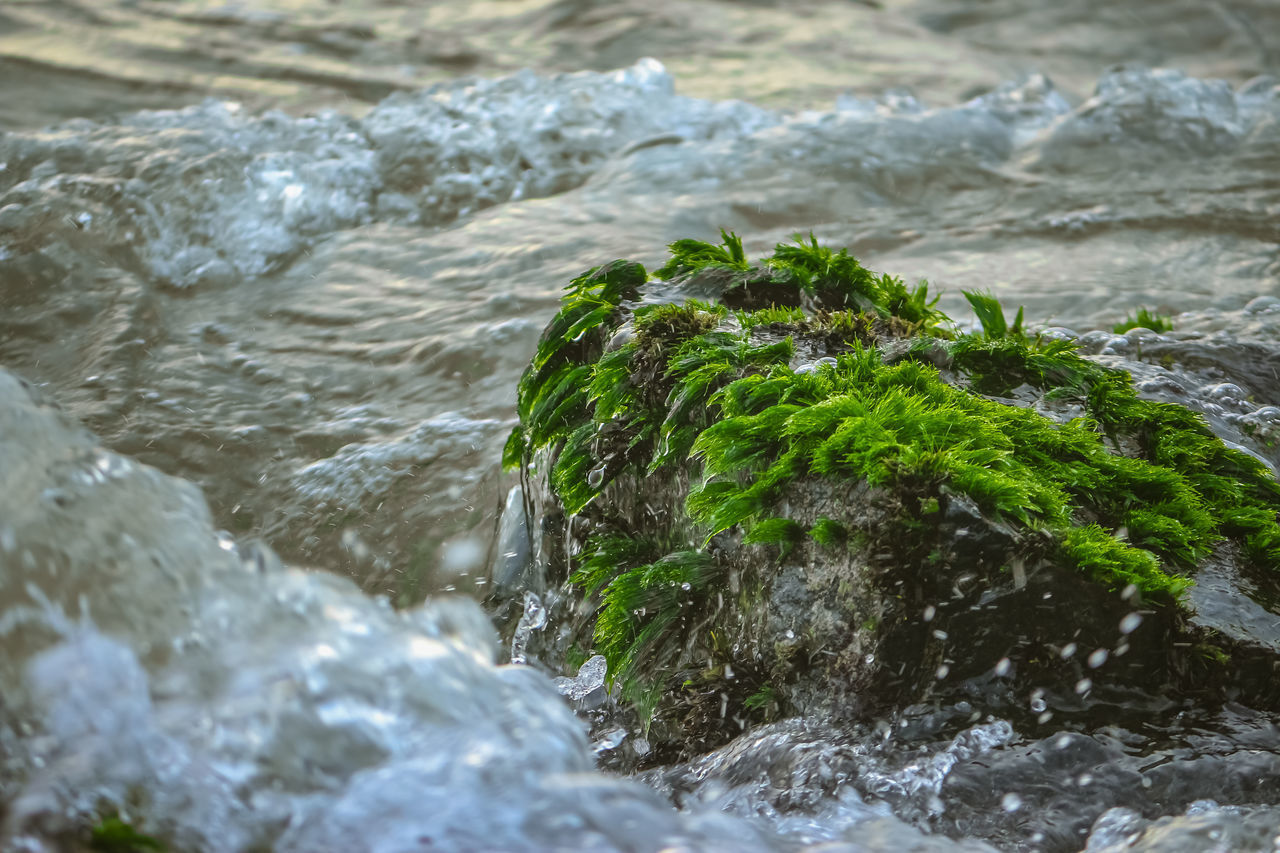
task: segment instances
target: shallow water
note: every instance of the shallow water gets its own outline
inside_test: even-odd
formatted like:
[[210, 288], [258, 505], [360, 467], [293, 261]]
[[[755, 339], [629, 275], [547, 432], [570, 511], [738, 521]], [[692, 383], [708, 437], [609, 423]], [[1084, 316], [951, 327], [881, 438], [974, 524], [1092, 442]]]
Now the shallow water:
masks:
[[[120, 809], [187, 849], [410, 849], [498, 844], [505, 849], [776, 849], [834, 841], [869, 850], [907, 849], [1105, 849], [1149, 828], [1141, 849], [1193, 849], [1201, 831], [1232, 849], [1273, 849], [1277, 737], [1270, 717], [1251, 711], [1108, 733], [1091, 726], [1070, 761], [1045, 764], [1059, 731], [1023, 731], [969, 708], [908, 715], [866, 732], [831, 732], [794, 720], [689, 767], [645, 778], [686, 808], [678, 813], [639, 784], [591, 774], [594, 748], [547, 680], [528, 667], [498, 668], [490, 630], [476, 609], [437, 602], [399, 614], [356, 588], [408, 605], [442, 592], [487, 593], [499, 510], [510, 484], [496, 462], [511, 423], [515, 383], [570, 277], [617, 256], [656, 265], [668, 240], [735, 229], [755, 254], [800, 230], [851, 248], [869, 266], [941, 286], [946, 308], [963, 317], [960, 288], [989, 288], [1047, 325], [1105, 328], [1141, 303], [1227, 342], [1275, 339], [1273, 312], [1261, 297], [1280, 296], [1280, 88], [1255, 73], [1275, 67], [1270, 4], [1186, 4], [1080, 11], [815, 3], [793, 14], [762, 6], [519, 4], [378, 8], [135, 3], [87, 7], [68, 2], [15, 4], [0, 10], [7, 133], [0, 136], [0, 360], [102, 438], [100, 451], [2, 375], [0, 601], [5, 684], [0, 794], [8, 844], [53, 850], [93, 813]], [[482, 78], [417, 88], [460, 67], [495, 74], [522, 66], [623, 71]], [[1201, 74], [1101, 67], [1122, 58], [1175, 63]], [[634, 51], [667, 41], [663, 66]], [[120, 109], [186, 105], [178, 110], [115, 115]], [[729, 48], [697, 49], [723, 28]], [[1124, 794], [1151, 777], [1155, 794]], [[829, 32], [871, 33], [861, 44]]]

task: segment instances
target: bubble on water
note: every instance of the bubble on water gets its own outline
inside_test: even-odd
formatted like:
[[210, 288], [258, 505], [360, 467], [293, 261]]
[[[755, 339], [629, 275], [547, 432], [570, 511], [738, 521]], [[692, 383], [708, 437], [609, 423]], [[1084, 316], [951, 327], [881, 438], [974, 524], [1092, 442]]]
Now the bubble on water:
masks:
[[1127, 635], [1131, 633], [1139, 627], [1142, 622], [1142, 616], [1138, 613], [1134, 612], [1126, 615], [1121, 621], [1119, 625], [1119, 629], [1122, 634]]
[[1071, 659], [1078, 649], [1077, 643], [1071, 642], [1062, 647], [1060, 653], [1060, 657], [1064, 660]]
[[1018, 811], [1023, 806], [1023, 800], [1019, 795], [1013, 792], [1008, 792], [1002, 797], [1001, 804], [1004, 811], [1011, 813]]
[[1094, 651], [1088, 656], [1087, 661], [1088, 666], [1095, 669], [1100, 667], [1105, 664], [1109, 656], [1109, 651], [1104, 648], [1099, 648]]
[[1045, 711], [1048, 706], [1044, 698], [1044, 690], [1038, 689], [1031, 694], [1029, 701], [1029, 707], [1033, 712], [1038, 713]]

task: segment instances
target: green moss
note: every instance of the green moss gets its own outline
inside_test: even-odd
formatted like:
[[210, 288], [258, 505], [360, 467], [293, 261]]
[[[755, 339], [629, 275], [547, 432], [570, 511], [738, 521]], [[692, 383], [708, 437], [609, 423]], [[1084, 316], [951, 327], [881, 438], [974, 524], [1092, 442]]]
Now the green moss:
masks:
[[155, 851], [165, 851], [165, 846], [159, 840], [142, 833], [130, 824], [125, 822], [116, 813], [105, 817], [90, 830], [89, 849], [101, 853], [151, 853]]
[[1112, 331], [1116, 334], [1122, 334], [1135, 328], [1145, 328], [1157, 332], [1171, 331], [1173, 326], [1171, 317], [1150, 312], [1144, 308], [1139, 308], [1135, 314], [1128, 317], [1121, 323], [1114, 325]]
[[822, 517], [808, 531], [810, 536], [821, 546], [825, 548], [834, 548], [844, 545], [848, 539], [848, 531], [845, 525], [833, 519]]
[[[1102, 432], [1115, 443], [1127, 438], [1138, 450], [1138, 459], [1115, 456], [1097, 458], [1112, 485], [1120, 488], [1096, 501], [1109, 525], [1127, 529], [1132, 543], [1148, 547], [1188, 568], [1202, 558], [1215, 539], [1224, 536], [1239, 540], [1250, 558], [1270, 569], [1280, 569], [1280, 529], [1276, 522], [1276, 507], [1280, 500], [1280, 486], [1262, 461], [1222, 443], [1196, 413], [1178, 405], [1139, 399], [1127, 373], [1084, 360], [1067, 341], [1040, 342], [1024, 339], [978, 340], [970, 336], [947, 344], [955, 369], [968, 376], [972, 387], [983, 394], [1001, 394], [1024, 382], [1053, 397], [1075, 401], [1086, 409], [1085, 429]], [[1088, 505], [1087, 485], [1079, 484], [1069, 490], [1072, 497]], [[1042, 466], [1055, 466], [1056, 458], [1042, 459]]]
[[776, 545], [780, 547], [784, 556], [792, 550], [805, 534], [805, 527], [792, 519], [783, 517], [776, 517], [764, 520], [752, 526], [750, 530], [744, 537], [744, 544]]
[[1020, 306], [1013, 324], [1009, 324], [1004, 315], [1003, 307], [995, 297], [989, 293], [962, 291], [975, 313], [983, 330], [983, 337], [992, 340], [1006, 338], [1020, 339], [1024, 337], [1022, 328], [1023, 310]]
[[686, 610], [694, 610], [704, 597], [708, 586], [722, 579], [723, 573], [709, 554], [695, 550], [685, 550], [668, 554], [653, 562], [618, 570], [601, 593], [594, 635], [596, 647], [608, 660], [610, 678], [622, 687], [623, 696], [633, 703], [642, 704], [655, 685], [650, 673], [668, 671], [677, 663], [685, 643], [683, 635], [676, 628]]
[[654, 273], [659, 279], [670, 280], [678, 275], [698, 271], [709, 267], [714, 268], [746, 271], [750, 265], [746, 258], [741, 239], [731, 232], [721, 229], [722, 242], [721, 246], [691, 239], [679, 240], [669, 245], [671, 256], [668, 262]]
[[776, 689], [771, 685], [766, 684], [762, 686], [744, 700], [743, 705], [744, 709], [751, 711], [761, 710], [767, 713], [771, 707], [778, 703], [778, 695]]
[[593, 373], [592, 364], [598, 359], [603, 343], [603, 332], [616, 317], [622, 300], [636, 298], [647, 277], [644, 267], [637, 263], [620, 260], [588, 271], [567, 286], [561, 309], [542, 333], [535, 356], [519, 382], [517, 411], [521, 423], [513, 432], [504, 451], [504, 462], [509, 468], [527, 462], [532, 451], [566, 436], [582, 423], [587, 400], [585, 383]]
[[[1070, 342], [1039, 340], [1023, 331], [1021, 310], [1010, 323], [994, 296], [966, 292], [983, 332], [961, 336], [950, 329], [924, 284], [909, 290], [899, 279], [866, 270], [851, 256], [799, 238], [757, 265], [748, 262], [735, 235], [723, 233], [723, 245], [679, 240], [658, 277], [704, 276], [699, 285], [721, 286], [721, 303], [636, 304], [646, 278], [642, 266], [621, 261], [590, 271], [572, 283], [518, 388], [520, 421], [503, 454], [508, 465], [549, 465], [550, 484], [568, 514], [584, 512], [620, 475], [641, 478], [678, 470], [691, 482], [683, 519], [657, 534], [679, 542], [600, 533], [590, 540], [571, 576], [596, 607], [594, 647], [607, 658], [613, 683], [638, 707], [652, 709], [666, 676], [691, 650], [689, 632], [713, 628], [712, 593], [727, 571], [704, 549], [685, 546], [691, 530], [707, 539], [737, 526], [747, 543], [800, 547], [806, 531], [786, 510], [788, 491], [805, 479], [868, 483], [893, 495], [903, 509], [899, 523], [927, 548], [943, 501], [962, 495], [1021, 535], [1018, 557], [1067, 565], [1109, 588], [1133, 585], [1159, 600], [1174, 601], [1190, 583], [1190, 573], [1219, 540], [1233, 538], [1257, 564], [1280, 569], [1279, 486], [1261, 462], [1220, 442], [1197, 415], [1181, 407], [1138, 399], [1128, 375], [1082, 358]], [[996, 399], [1023, 384], [1079, 406], [1083, 416], [1064, 424]], [[866, 547], [866, 533], [825, 517], [806, 532], [821, 547]], [[791, 366], [799, 339], [835, 360], [797, 373]], [[880, 344], [892, 339], [916, 339], [904, 358], [886, 362]], [[759, 589], [763, 580], [746, 578], [743, 589]]]
[[749, 330], [763, 326], [800, 326], [808, 321], [808, 315], [801, 309], [797, 307], [781, 307], [772, 306], [754, 311], [742, 311], [734, 312], [741, 326]]
[[1077, 356], [1074, 343], [1067, 341], [1038, 342], [1019, 336], [994, 337], [970, 335], [960, 337], [946, 346], [955, 368], [968, 376], [972, 388], [982, 394], [999, 396], [1022, 384], [1028, 384], [1042, 390], [1053, 390], [1058, 397], [1083, 391], [1091, 382], [1102, 381], [1109, 375], [1108, 369]]
[[1224, 667], [1229, 665], [1231, 661], [1230, 655], [1218, 646], [1207, 642], [1196, 644], [1191, 651], [1202, 660], [1220, 667]]
[[[1059, 427], [1036, 412], [995, 402], [944, 382], [933, 367], [913, 362], [885, 365], [873, 349], [840, 356], [835, 366], [799, 376], [782, 366], [749, 382], [753, 395], [737, 394], [733, 384], [721, 393], [723, 418], [701, 433], [693, 449], [712, 478], [693, 491], [688, 502], [689, 514], [713, 531], [748, 523], [769, 509], [795, 477], [865, 479], [873, 485], [934, 496], [940, 487], [968, 496], [992, 517], [1050, 530], [1062, 541], [1061, 553], [1100, 582], [1122, 586], [1132, 582], [1144, 590], [1177, 593], [1187, 584], [1161, 569], [1156, 554], [1173, 563], [1193, 565], [1218, 535], [1200, 494], [1177, 471], [1110, 453], [1085, 421]], [[1074, 519], [1081, 509], [1117, 528], [1127, 522], [1141, 530], [1143, 549], [1112, 539], [1080, 534]], [[759, 391], [772, 385], [786, 386], [786, 400]]]

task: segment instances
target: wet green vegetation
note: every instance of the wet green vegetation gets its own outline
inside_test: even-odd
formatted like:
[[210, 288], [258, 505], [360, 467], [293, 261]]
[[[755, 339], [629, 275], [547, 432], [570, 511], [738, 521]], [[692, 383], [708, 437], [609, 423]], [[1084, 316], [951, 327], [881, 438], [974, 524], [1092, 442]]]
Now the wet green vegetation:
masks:
[[[724, 608], [725, 543], [769, 549], [781, 561], [796, 548], [855, 549], [877, 531], [858, 531], [853, 517], [795, 517], [789, 508], [808, 483], [861, 483], [894, 497], [901, 529], [913, 535], [935, 523], [939, 503], [962, 495], [988, 519], [1017, 531], [1015, 560], [1073, 567], [1092, 581], [1117, 590], [1132, 586], [1152, 602], [1175, 606], [1201, 561], [1223, 540], [1234, 540], [1257, 566], [1280, 569], [1279, 486], [1263, 463], [1215, 438], [1201, 418], [1183, 407], [1139, 399], [1127, 374], [1082, 358], [1070, 342], [1040, 339], [1024, 330], [1021, 309], [1011, 323], [990, 295], [966, 293], [983, 331], [959, 334], [923, 284], [910, 289], [898, 278], [868, 271], [850, 255], [801, 238], [753, 265], [735, 235], [724, 233], [721, 246], [687, 239], [671, 244], [671, 260], [655, 273], [660, 280], [710, 282], [721, 288], [718, 302], [642, 303], [647, 275], [639, 264], [617, 261], [575, 279], [519, 387], [520, 425], [507, 445], [506, 463], [546, 477], [567, 514], [589, 513], [594, 531], [571, 568], [570, 579], [595, 607], [594, 646], [608, 660], [610, 677], [646, 715], [660, 698], [664, 675], [687, 660], [694, 636], [714, 635]], [[659, 530], [640, 530], [608, 504], [654, 476], [686, 500]], [[1037, 399], [1078, 412], [1063, 423], [1009, 397], [1030, 388]], [[739, 581], [738, 607], [746, 607], [765, 579]]]
[[121, 819], [117, 813], [110, 813], [91, 829], [87, 849], [101, 853], [152, 853], [166, 850], [164, 844], [152, 837], [138, 831], [135, 827]]
[[1157, 332], [1172, 331], [1173, 325], [1170, 317], [1149, 311], [1145, 308], [1139, 308], [1136, 313], [1120, 323], [1113, 326], [1112, 331], [1116, 334], [1122, 334], [1136, 328], [1145, 328]]

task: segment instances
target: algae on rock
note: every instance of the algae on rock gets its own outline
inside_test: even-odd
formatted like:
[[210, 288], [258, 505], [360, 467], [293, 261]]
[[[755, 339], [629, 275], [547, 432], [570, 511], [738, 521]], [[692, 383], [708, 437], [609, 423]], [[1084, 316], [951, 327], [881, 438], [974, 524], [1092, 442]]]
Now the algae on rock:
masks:
[[[1078, 701], [1079, 672], [1064, 672], [1062, 649], [1079, 645], [1130, 652], [1127, 677], [1183, 683], [1223, 663], [1204, 651], [1231, 645], [1188, 618], [1178, 602], [1203, 560], [1227, 560], [1253, 575], [1280, 568], [1279, 486], [1264, 463], [1218, 440], [1199, 416], [1179, 406], [1139, 399], [1126, 374], [1081, 357], [1070, 342], [1032, 337], [988, 295], [967, 294], [984, 331], [961, 335], [920, 286], [867, 270], [853, 257], [801, 238], [753, 265], [735, 235], [722, 233], [723, 245], [681, 239], [653, 280], [640, 264], [618, 260], [574, 279], [519, 386], [519, 419], [504, 458], [526, 476], [526, 494], [540, 522], [539, 562], [549, 584], [566, 584], [571, 602], [551, 643], [605, 654], [613, 687], [682, 752], [724, 736], [725, 718], [744, 723], [775, 711], [855, 714], [956, 689], [1012, 696], [1034, 681]], [[1150, 610], [1141, 636], [1116, 635], [1116, 624], [1140, 603]]]

